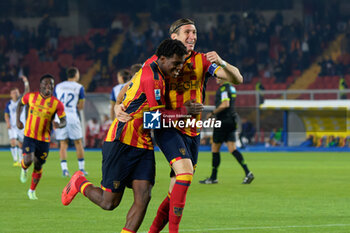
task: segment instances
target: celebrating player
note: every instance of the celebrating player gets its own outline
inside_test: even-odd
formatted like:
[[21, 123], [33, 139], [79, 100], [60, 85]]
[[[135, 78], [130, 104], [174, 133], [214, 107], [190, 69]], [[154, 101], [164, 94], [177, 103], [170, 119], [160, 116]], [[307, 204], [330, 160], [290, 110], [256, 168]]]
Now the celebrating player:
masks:
[[[171, 175], [171, 180], [168, 194], [158, 209], [157, 215], [153, 222], [149, 232], [160, 232], [169, 220], [169, 233], [178, 232], [183, 210], [185, 205], [186, 195], [192, 180], [194, 168], [197, 163], [200, 134], [200, 130], [195, 123], [193, 127], [180, 127], [163, 129], [155, 131], [155, 138], [157, 143], [172, 167]], [[188, 101], [194, 101], [199, 104], [203, 104], [206, 82], [209, 75], [225, 80], [234, 84], [239, 84], [243, 82], [243, 78], [237, 68], [222, 60], [216, 52], [212, 51], [205, 54], [194, 51], [194, 47], [197, 40], [197, 32], [193, 21], [188, 19], [179, 19], [172, 24], [169, 31], [171, 38], [179, 40], [187, 47], [188, 54], [182, 70], [177, 77], [170, 77], [166, 79], [167, 86], [169, 91], [166, 96], [168, 100], [166, 108], [175, 109], [182, 107]], [[115, 108], [117, 118], [125, 120], [128, 116], [123, 111], [122, 103]], [[156, 54], [145, 62], [145, 66], [157, 59]], [[201, 114], [196, 114], [193, 119], [197, 120], [201, 120]], [[121, 91], [120, 95], [124, 94]]]
[[[24, 105], [28, 105], [28, 114], [24, 130], [23, 151], [23, 158], [21, 164], [22, 166], [20, 179], [23, 184], [27, 181], [27, 170], [34, 161], [34, 169], [32, 175], [32, 179], [30, 188], [27, 193], [30, 200], [34, 200], [38, 199], [35, 192], [38, 183], [42, 175], [42, 167], [46, 160], [48, 155], [51, 130], [52, 126], [55, 128], [63, 128], [66, 124], [66, 118], [63, 105], [56, 97], [52, 96], [54, 85], [54, 77], [48, 74], [46, 74], [40, 78], [40, 87], [39, 92], [30, 92], [23, 96], [17, 107], [16, 114], [17, 112], [16, 119], [18, 129], [23, 129], [23, 124], [20, 120], [20, 114]], [[53, 119], [56, 113], [60, 119], [60, 123], [54, 122]]]
[[60, 141], [60, 156], [62, 173], [65, 178], [70, 176], [67, 164], [67, 159], [68, 139], [73, 139], [76, 150], [78, 162], [79, 169], [86, 175], [85, 167], [84, 152], [82, 140], [83, 136], [79, 113], [84, 107], [85, 96], [84, 89], [82, 85], [78, 83], [80, 76], [79, 70], [75, 67], [71, 67], [67, 69], [67, 74], [68, 80], [58, 84], [55, 88], [54, 94], [64, 105], [64, 110], [66, 114], [67, 123], [66, 127], [56, 130], [56, 139]]
[[247, 165], [244, 159], [242, 154], [237, 150], [235, 142], [236, 140], [236, 136], [235, 134], [237, 126], [237, 114], [235, 111], [234, 105], [236, 97], [236, 89], [229, 83], [222, 80], [217, 80], [220, 86], [216, 93], [216, 97], [215, 102], [216, 107], [207, 117], [209, 118], [215, 116], [216, 119], [222, 121], [222, 126], [219, 128], [214, 128], [213, 134], [212, 153], [213, 156], [212, 161], [212, 167], [213, 165], [211, 176], [204, 180], [202, 180], [198, 183], [205, 184], [214, 184], [218, 183], [217, 177], [217, 173], [220, 162], [220, 149], [223, 142], [226, 142], [229, 152], [233, 155], [244, 170], [245, 174], [245, 177], [242, 184], [249, 184], [253, 181], [254, 177], [253, 173], [249, 170]]
[[[13, 166], [19, 167], [21, 166], [20, 162], [22, 159], [22, 145], [24, 134], [23, 130], [18, 130], [16, 123], [16, 111], [18, 103], [21, 98], [20, 93], [18, 88], [12, 88], [10, 91], [11, 100], [6, 104], [5, 113], [5, 119], [7, 126], [9, 138], [10, 139], [11, 151], [14, 163]], [[25, 76], [21, 76], [21, 78], [24, 83], [24, 94], [28, 93], [30, 88], [29, 89], [29, 84], [28, 80]], [[20, 119], [23, 123], [25, 120], [25, 112], [22, 110]]]
[[[126, 113], [130, 114], [130, 121], [125, 123], [115, 119], [110, 127], [102, 148], [103, 159], [102, 164], [102, 175], [101, 188], [93, 186], [83, 175], [80, 171], [76, 172], [62, 192], [62, 203], [68, 206], [79, 191], [95, 204], [106, 210], [112, 210], [118, 206], [121, 201], [126, 186], [132, 187], [134, 195], [134, 202], [127, 215], [127, 220], [122, 232], [136, 232], [141, 224], [145, 214], [150, 198], [151, 190], [154, 184], [155, 174], [155, 163], [152, 139], [150, 135], [150, 129], [143, 129], [143, 113], [155, 110], [160, 110], [164, 108], [165, 104], [164, 94], [165, 90], [164, 75], [174, 77], [178, 75], [183, 65], [185, 56], [187, 52], [185, 47], [180, 41], [176, 40], [167, 39], [160, 44], [157, 50], [157, 60], [143, 67], [133, 78], [126, 93], [123, 103], [126, 107]], [[183, 106], [175, 111], [169, 111], [168, 114], [183, 113], [197, 113]]]

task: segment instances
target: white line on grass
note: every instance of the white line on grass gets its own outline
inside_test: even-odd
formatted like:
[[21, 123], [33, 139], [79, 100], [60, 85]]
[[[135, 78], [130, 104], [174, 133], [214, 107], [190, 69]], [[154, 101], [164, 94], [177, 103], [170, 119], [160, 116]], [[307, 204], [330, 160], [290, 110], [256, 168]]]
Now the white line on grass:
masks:
[[[269, 229], [274, 229], [293, 228], [314, 228], [331, 227], [335, 227], [350, 226], [350, 224], [327, 224], [323, 225], [304, 225], [284, 226], [274, 226], [246, 227], [223, 228], [219, 228], [199, 229], [181, 229], [181, 232], [199, 232], [218, 231], [227, 231], [250, 230]], [[143, 233], [148, 233], [146, 232], [140, 232]], [[167, 231], [162, 231], [165, 232], [169, 232]]]

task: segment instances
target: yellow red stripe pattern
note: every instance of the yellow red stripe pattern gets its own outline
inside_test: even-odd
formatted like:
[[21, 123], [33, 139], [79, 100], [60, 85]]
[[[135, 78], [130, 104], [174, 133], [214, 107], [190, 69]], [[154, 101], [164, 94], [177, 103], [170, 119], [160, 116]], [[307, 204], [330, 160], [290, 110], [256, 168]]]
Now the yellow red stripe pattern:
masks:
[[29, 106], [28, 109], [28, 115], [25, 126], [24, 135], [37, 140], [46, 142], [50, 142], [50, 135], [52, 126], [52, 122], [56, 113], [60, 119], [65, 116], [64, 107], [63, 105], [56, 97], [52, 96], [45, 99], [41, 96], [39, 92], [31, 92], [22, 97], [22, 103]]

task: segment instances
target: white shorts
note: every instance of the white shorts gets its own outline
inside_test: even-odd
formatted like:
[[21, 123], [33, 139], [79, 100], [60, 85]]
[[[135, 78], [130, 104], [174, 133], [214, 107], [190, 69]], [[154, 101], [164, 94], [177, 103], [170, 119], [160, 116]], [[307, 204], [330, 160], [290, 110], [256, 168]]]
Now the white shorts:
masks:
[[23, 142], [24, 136], [24, 129], [20, 130], [16, 127], [10, 127], [12, 128], [8, 129], [8, 135], [10, 139], [15, 139], [21, 142]]
[[55, 131], [56, 139], [59, 140], [65, 140], [69, 138], [69, 139], [74, 140], [82, 139], [83, 135], [82, 134], [82, 130], [81, 125], [80, 123], [70, 124], [67, 123], [66, 127], [60, 129], [56, 129]]

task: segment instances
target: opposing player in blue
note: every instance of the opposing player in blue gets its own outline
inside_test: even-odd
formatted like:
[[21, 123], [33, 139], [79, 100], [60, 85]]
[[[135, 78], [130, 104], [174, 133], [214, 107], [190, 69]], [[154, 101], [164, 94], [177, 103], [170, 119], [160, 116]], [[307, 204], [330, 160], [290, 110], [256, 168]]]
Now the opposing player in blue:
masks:
[[64, 105], [64, 110], [66, 114], [67, 123], [66, 127], [56, 130], [56, 139], [60, 141], [60, 156], [62, 173], [65, 178], [70, 176], [67, 163], [67, 159], [68, 139], [73, 140], [76, 150], [77, 156], [79, 169], [87, 176], [85, 169], [84, 150], [82, 140], [83, 137], [79, 111], [83, 109], [85, 101], [85, 96], [84, 87], [78, 83], [80, 76], [79, 70], [75, 67], [71, 67], [67, 69], [67, 79], [69, 80], [59, 83], [55, 88], [54, 94]]
[[110, 117], [112, 121], [115, 119], [114, 109], [115, 103], [116, 105], [118, 95], [121, 90], [131, 78], [132, 76], [132, 74], [126, 69], [122, 69], [124, 70], [121, 70], [117, 73], [118, 83], [116, 86], [114, 86], [111, 92], [110, 97]]
[[[24, 130], [19, 130], [16, 125], [16, 111], [18, 103], [21, 98], [19, 90], [17, 87], [10, 89], [10, 96], [11, 98], [6, 105], [5, 112], [5, 116], [4, 116], [6, 123], [8, 131], [8, 135], [10, 140], [11, 149], [11, 153], [14, 161], [13, 166], [16, 167], [21, 167], [20, 163], [22, 159], [22, 145], [24, 134]], [[21, 76], [21, 78], [24, 83], [24, 94], [28, 93], [30, 89], [28, 80], [25, 76]], [[25, 110], [23, 110], [21, 114], [21, 121], [25, 124]]]

